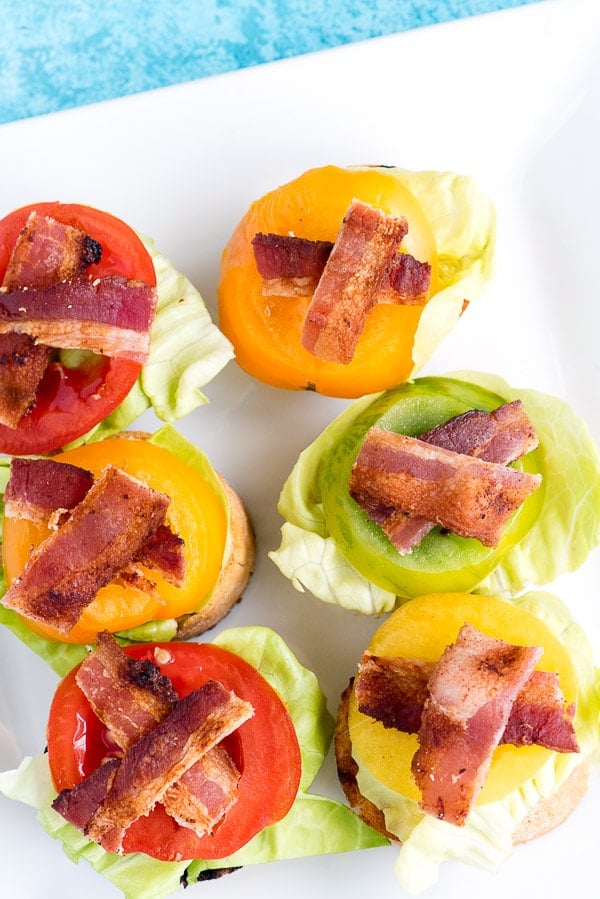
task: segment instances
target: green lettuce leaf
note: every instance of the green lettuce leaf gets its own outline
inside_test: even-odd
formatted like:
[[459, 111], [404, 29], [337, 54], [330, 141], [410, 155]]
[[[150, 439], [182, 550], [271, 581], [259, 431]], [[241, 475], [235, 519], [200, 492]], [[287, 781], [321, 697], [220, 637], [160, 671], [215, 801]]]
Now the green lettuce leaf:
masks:
[[130, 393], [116, 409], [85, 436], [73, 442], [70, 447], [92, 439], [104, 439], [126, 428], [151, 407], [160, 420], [171, 423], [177, 421], [208, 401], [202, 390], [225, 366], [234, 356], [231, 344], [212, 321], [202, 296], [187, 278], [176, 270], [165, 256], [160, 253], [149, 238], [142, 238], [153, 260], [157, 276], [158, 304], [152, 331], [149, 357]]
[[[454, 590], [515, 595], [527, 586], [542, 586], [579, 567], [600, 540], [600, 453], [584, 421], [564, 400], [533, 390], [512, 388], [498, 376], [476, 372], [461, 372], [446, 378], [420, 378], [395, 390], [363, 398], [349, 405], [300, 455], [280, 494], [278, 509], [284, 520], [279, 547], [268, 555], [299, 592], [307, 590], [322, 600], [360, 613], [377, 615], [391, 610], [403, 598], [439, 590]], [[393, 415], [396, 397], [409, 408], [406, 418], [417, 421], [454, 402], [462, 412], [469, 397], [482, 409], [521, 398], [539, 436], [539, 446], [524, 461], [528, 469], [542, 474], [542, 485], [513, 519], [496, 551], [485, 552], [477, 542], [453, 536], [442, 541], [434, 532], [410, 556], [400, 557], [374, 524], [355, 506], [357, 517], [351, 524], [344, 514], [343, 498], [328, 518], [325, 489], [343, 496], [334, 477], [362, 438], [362, 424], [379, 414]]]
[[431, 357], [437, 347], [451, 332], [461, 315], [465, 299], [472, 301], [482, 293], [492, 278], [496, 230], [496, 218], [492, 203], [479, 189], [471, 177], [454, 173], [433, 171], [415, 172], [394, 168], [394, 173], [418, 200], [432, 229], [438, 253], [439, 277], [442, 289], [432, 296], [424, 308], [415, 336], [412, 354], [414, 365], [409, 377], [414, 377]]
[[18, 769], [0, 773], [0, 790], [8, 797], [38, 808], [38, 819], [49, 835], [62, 841], [64, 851], [75, 862], [85, 859], [101, 874], [121, 890], [127, 899], [158, 899], [177, 891], [183, 876], [188, 883], [196, 881], [205, 870], [246, 865], [386, 845], [388, 841], [362, 823], [347, 806], [331, 799], [306, 792], [329, 751], [334, 723], [315, 675], [301, 664], [278, 634], [266, 627], [250, 626], [222, 631], [213, 642], [236, 653], [257, 668], [283, 699], [294, 722], [302, 754], [302, 775], [300, 792], [290, 811], [282, 821], [267, 828], [229, 858], [209, 861], [198, 860], [173, 863], [156, 861], [138, 852], [124, 857], [108, 853], [90, 841], [50, 807], [56, 792], [52, 784], [46, 754], [24, 759]]
[[[84, 658], [88, 648], [80, 645], [63, 643], [38, 636], [30, 630], [19, 615], [3, 606], [0, 601], [0, 623], [6, 626], [25, 644], [48, 663], [58, 675], [63, 676]], [[170, 452], [200, 474], [212, 487], [222, 503], [229, 517], [229, 501], [226, 493], [206, 454], [180, 434], [172, 425], [165, 425], [149, 439]], [[173, 639], [177, 629], [177, 622], [173, 619], [147, 621], [144, 625], [121, 632], [117, 635], [123, 643], [134, 642], [165, 641]], [[0, 488], [3, 496], [9, 469], [10, 460], [4, 459], [0, 463]], [[6, 591], [5, 575], [0, 571], [0, 600]], [[223, 563], [229, 556], [229, 547], [226, 542], [223, 557]], [[207, 596], [198, 598], [198, 608], [210, 598]], [[0, 500], [0, 514], [3, 510], [3, 504]]]

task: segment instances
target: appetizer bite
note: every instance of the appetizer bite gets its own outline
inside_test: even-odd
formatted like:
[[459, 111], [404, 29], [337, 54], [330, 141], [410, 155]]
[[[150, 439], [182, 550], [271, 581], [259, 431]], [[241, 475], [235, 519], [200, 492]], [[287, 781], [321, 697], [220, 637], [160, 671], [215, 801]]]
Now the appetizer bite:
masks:
[[22, 455], [49, 453], [88, 436], [94, 429], [105, 435], [123, 430], [150, 406], [161, 420], [173, 422], [207, 400], [200, 390], [232, 359], [232, 347], [212, 322], [200, 293], [149, 243], [118, 218], [88, 206], [45, 201], [15, 210], [0, 221], [0, 452]]
[[338, 167], [331, 165], [313, 169], [255, 200], [235, 230], [223, 253], [219, 289], [219, 325], [233, 345], [239, 366], [259, 380], [283, 389], [307, 389], [331, 396], [353, 398], [396, 385], [415, 375], [450, 331], [468, 303], [481, 293], [491, 276], [495, 229], [494, 209], [469, 177], [439, 172], [412, 172], [385, 166]]
[[41, 824], [50, 835], [62, 841], [65, 850], [74, 861], [84, 858], [132, 899], [169, 895], [180, 887], [248, 864], [383, 845], [388, 840], [361, 822], [345, 804], [308, 792], [331, 744], [334, 722], [315, 676], [301, 665], [280, 636], [266, 627], [243, 627], [224, 631], [211, 643], [140, 644], [123, 649], [110, 633], [99, 633], [94, 650], [60, 682], [52, 703], [47, 726], [48, 753], [24, 760], [19, 769], [0, 774], [0, 789], [11, 798], [37, 805]]
[[254, 542], [252, 526], [242, 501], [228, 482], [214, 470], [206, 456], [169, 425], [152, 435], [131, 432], [81, 445], [48, 458], [14, 458], [6, 462], [2, 540], [5, 592], [1, 598], [0, 619], [60, 671], [67, 670], [85, 654], [85, 645], [93, 642], [97, 633], [106, 630], [134, 640], [188, 638], [213, 627], [241, 597], [254, 565]]
[[516, 844], [531, 840], [562, 823], [577, 805], [587, 790], [592, 759], [600, 747], [598, 677], [589, 642], [561, 601], [548, 593], [531, 593], [513, 602], [470, 594], [434, 594], [413, 599], [394, 612], [375, 633], [340, 703], [334, 747], [340, 780], [349, 802], [361, 818], [402, 846], [395, 870], [402, 887], [415, 894], [437, 882], [440, 862], [451, 857], [495, 871]]
[[299, 591], [306, 589], [322, 600], [370, 615], [392, 610], [403, 599], [429, 592], [466, 591], [518, 593], [527, 585], [540, 586], [581, 565], [600, 538], [600, 454], [585, 423], [564, 400], [532, 390], [516, 390], [498, 377], [476, 371], [452, 377], [424, 377], [373, 396], [361, 398], [346, 408], [300, 456], [282, 490], [278, 508], [285, 520], [280, 547], [269, 556]]

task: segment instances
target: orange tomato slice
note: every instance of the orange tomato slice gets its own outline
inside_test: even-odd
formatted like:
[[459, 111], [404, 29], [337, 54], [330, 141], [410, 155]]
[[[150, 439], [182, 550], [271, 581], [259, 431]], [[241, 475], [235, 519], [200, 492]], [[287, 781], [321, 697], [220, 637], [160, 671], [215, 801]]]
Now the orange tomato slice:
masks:
[[[544, 651], [537, 668], [558, 673], [562, 691], [568, 704], [576, 702], [577, 686], [572, 663], [564, 646], [535, 615], [506, 601], [488, 596], [449, 593], [424, 596], [411, 600], [393, 613], [375, 633], [369, 647], [371, 653], [382, 656], [398, 656], [435, 662], [448, 644], [454, 642], [461, 626], [467, 621], [485, 634], [517, 644], [542, 646]], [[421, 795], [411, 773], [411, 760], [418, 746], [417, 736], [385, 727], [379, 722], [359, 712], [354, 694], [352, 694], [348, 719], [353, 750], [360, 767], [365, 766], [378, 781], [405, 797], [418, 801]], [[496, 749], [488, 775], [476, 804], [483, 804], [502, 799], [535, 775], [549, 758], [553, 751], [535, 745], [520, 747], [503, 744]]]
[[402, 249], [432, 266], [431, 293], [437, 289], [437, 259], [435, 241], [430, 227], [417, 200], [389, 169], [373, 167], [343, 168], [328, 166], [308, 171], [295, 180], [272, 191], [253, 203], [235, 230], [223, 254], [219, 290], [219, 325], [235, 348], [236, 360], [245, 371], [267, 384], [286, 389], [313, 389], [326, 395], [350, 398], [385, 389], [406, 380], [413, 367], [412, 354], [413, 340], [423, 307], [379, 303], [369, 314], [352, 361], [347, 365], [318, 359], [301, 345], [302, 328], [310, 297], [263, 296], [261, 279], [256, 267], [251, 242], [257, 232], [291, 234], [308, 239], [334, 241], [350, 202], [356, 197], [392, 215], [405, 215], [410, 229], [402, 244]]
[[[148, 592], [115, 580], [100, 590], [67, 637], [50, 626], [28, 620], [27, 624], [34, 632], [49, 639], [78, 644], [93, 642], [99, 630], [121, 631], [144, 624], [152, 620], [173, 618], [200, 608], [210, 595], [220, 574], [227, 539], [228, 515], [225, 498], [214, 485], [197, 471], [165, 449], [146, 440], [117, 437], [83, 446], [55, 455], [55, 461], [68, 462], [89, 469], [97, 476], [108, 464], [113, 464], [155, 489], [167, 494], [171, 500], [167, 515], [167, 525], [184, 540], [185, 579], [181, 588], [171, 584], [156, 570], [142, 569], [156, 586], [155, 590]], [[22, 572], [32, 549], [49, 535], [47, 528], [22, 519], [5, 519], [3, 526], [3, 561], [8, 585]]]

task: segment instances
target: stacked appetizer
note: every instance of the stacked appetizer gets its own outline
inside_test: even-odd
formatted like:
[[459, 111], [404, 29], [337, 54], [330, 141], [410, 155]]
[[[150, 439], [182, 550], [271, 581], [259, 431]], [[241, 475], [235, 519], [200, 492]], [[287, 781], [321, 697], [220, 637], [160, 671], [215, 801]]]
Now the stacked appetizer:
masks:
[[0, 220], [0, 452], [19, 455], [49, 453], [95, 432], [97, 437], [122, 430], [151, 407], [162, 421], [176, 421], [206, 401], [201, 389], [232, 359], [232, 347], [212, 322], [199, 292], [150, 244], [118, 218], [88, 206], [47, 201], [18, 209]]
[[469, 372], [449, 377], [424, 377], [352, 403], [302, 452], [282, 490], [278, 509], [285, 520], [280, 547], [269, 555], [298, 590], [310, 590], [317, 598], [366, 614], [381, 614], [412, 596], [441, 591], [498, 592], [514, 596], [529, 585], [543, 586], [581, 565], [600, 540], [600, 453], [585, 423], [565, 401], [537, 391], [513, 388], [500, 378], [479, 372]]
[[0, 614], [4, 623], [62, 673], [82, 658], [98, 632], [108, 630], [130, 640], [187, 638], [203, 632], [217, 623], [241, 597], [253, 568], [255, 551], [252, 525], [238, 493], [215, 471], [205, 454], [168, 425], [153, 435], [130, 432], [81, 445], [50, 457], [14, 457], [5, 463], [3, 550], [5, 587]]
[[415, 375], [454, 326], [468, 303], [480, 295], [490, 279], [495, 235], [495, 218], [492, 206], [470, 178], [443, 172], [410, 172], [394, 167], [372, 166], [341, 167], [329, 166], [312, 169], [254, 201], [232, 235], [223, 254], [219, 292], [219, 324], [233, 344], [238, 365], [254, 377], [273, 386], [292, 390], [307, 389], [335, 397], [356, 397], [393, 386]]
[[24, 760], [18, 770], [0, 773], [0, 788], [7, 795], [38, 807], [38, 819], [49, 834], [60, 841], [73, 861], [84, 859], [131, 899], [167, 896], [185, 886], [245, 865], [385, 844], [388, 840], [360, 821], [345, 804], [307, 792], [329, 749], [334, 724], [315, 676], [301, 665], [280, 637], [268, 628], [242, 627], [224, 631], [211, 643], [180, 642], [137, 644], [124, 651], [109, 633], [100, 633], [94, 650], [59, 683], [51, 708], [47, 727], [48, 753]]
[[452, 858], [496, 870], [517, 844], [534, 839], [563, 822], [587, 793], [590, 771], [600, 752], [600, 669], [595, 668], [590, 644], [563, 604], [550, 594], [526, 594], [513, 603], [491, 596], [446, 593], [417, 597], [394, 612], [375, 632], [342, 699], [338, 713], [335, 746], [339, 777], [349, 801], [359, 816], [402, 847], [395, 872], [404, 889], [417, 894], [437, 881], [440, 862]]

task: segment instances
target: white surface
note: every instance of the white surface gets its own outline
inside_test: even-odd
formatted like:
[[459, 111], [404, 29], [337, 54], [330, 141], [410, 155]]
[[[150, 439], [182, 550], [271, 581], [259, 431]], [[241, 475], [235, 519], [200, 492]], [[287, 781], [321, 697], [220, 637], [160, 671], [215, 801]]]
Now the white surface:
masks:
[[[600, 9], [594, 0], [547, 0], [529, 6], [416, 31], [105, 104], [0, 127], [1, 214], [30, 201], [55, 199], [87, 203], [111, 210], [148, 235], [202, 291], [213, 313], [220, 252], [251, 199], [316, 164], [390, 163], [409, 168], [452, 169], [474, 175], [496, 203], [499, 223], [496, 278], [493, 287], [468, 313], [426, 369], [436, 375], [462, 367], [497, 371], [513, 384], [534, 387], [566, 397], [585, 417], [600, 440], [597, 256], [600, 181], [598, 166]], [[257, 530], [258, 564], [246, 596], [222, 626], [267, 623], [280, 632], [303, 661], [317, 672], [334, 712], [340, 694], [376, 624], [294, 592], [265, 555], [278, 545], [280, 521], [275, 508], [279, 490], [298, 453], [346, 403], [309, 394], [281, 392], [253, 381], [232, 363], [206, 390], [212, 402], [180, 424], [245, 497]], [[430, 899], [522, 897], [542, 887], [545, 899], [587, 895], [596, 878], [598, 780], [577, 812], [560, 830], [518, 850], [499, 874], [492, 875], [456, 864], [444, 866], [440, 884], [425, 895]], [[188, 890], [215, 899], [286, 895], [289, 899], [343, 895], [347, 899], [402, 894], [393, 878], [394, 848], [261, 866]], [[74, 867], [36, 824], [31, 809], [0, 798], [0, 895], [25, 899], [110, 899], [119, 893], [83, 864]], [[24, 754], [43, 750], [45, 717], [55, 681], [45, 665], [6, 631], [0, 634], [0, 716]], [[584, 567], [556, 588], [593, 638], [600, 658], [597, 551]], [[330, 757], [318, 782], [321, 789], [341, 799]]]

